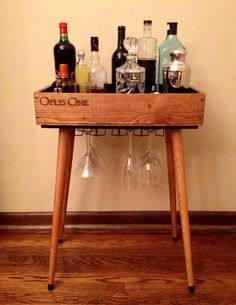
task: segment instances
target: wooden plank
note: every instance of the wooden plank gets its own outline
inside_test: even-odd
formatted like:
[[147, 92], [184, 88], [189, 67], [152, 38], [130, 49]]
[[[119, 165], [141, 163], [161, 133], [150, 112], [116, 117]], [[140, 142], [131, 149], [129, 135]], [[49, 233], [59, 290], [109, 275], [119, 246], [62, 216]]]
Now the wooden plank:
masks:
[[213, 235], [195, 235], [192, 240], [193, 244], [196, 287], [196, 291], [194, 295], [189, 294], [186, 288], [186, 283], [184, 267], [184, 260], [181, 240], [175, 243], [170, 240], [169, 236], [142, 234], [71, 234], [67, 236], [65, 243], [60, 246], [59, 270], [56, 279], [56, 289], [52, 292], [47, 292], [48, 251], [50, 234], [20, 234], [16, 232], [0, 235], [1, 256], [0, 263], [0, 304], [8, 305], [33, 304], [37, 305], [42, 304], [83, 304], [112, 305], [129, 304], [194, 305], [198, 304], [205, 305], [213, 304], [222, 305], [231, 305], [236, 304], [236, 279], [235, 236]]
[[179, 94], [135, 94], [131, 95], [108, 93], [103, 94], [75, 93], [56, 93], [37, 91], [34, 95], [36, 120], [37, 124], [47, 126], [132, 126], [137, 127], [141, 126], [145, 127], [152, 126], [175, 126], [187, 127], [191, 126], [196, 127], [203, 124], [205, 98], [205, 94], [200, 92]]

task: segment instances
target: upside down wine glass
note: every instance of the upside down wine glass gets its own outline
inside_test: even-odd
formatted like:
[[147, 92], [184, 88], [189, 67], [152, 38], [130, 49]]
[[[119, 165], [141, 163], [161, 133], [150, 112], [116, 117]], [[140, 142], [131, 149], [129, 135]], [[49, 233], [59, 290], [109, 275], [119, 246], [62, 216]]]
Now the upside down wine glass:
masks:
[[83, 178], [89, 178], [94, 177], [100, 175], [103, 171], [102, 158], [100, 154], [96, 148], [94, 146], [91, 139], [92, 137], [90, 134], [86, 133], [86, 150], [78, 162], [76, 170], [75, 169], [76, 174], [78, 174]]
[[123, 168], [123, 184], [124, 188], [128, 190], [135, 189], [137, 185], [137, 168], [133, 152], [132, 141], [132, 133], [130, 130], [128, 135], [129, 137], [129, 146], [127, 154], [125, 160]]
[[139, 185], [143, 187], [151, 188], [155, 188], [159, 186], [161, 175], [161, 166], [160, 161], [157, 155], [154, 153], [152, 145], [152, 136], [153, 138], [152, 132], [151, 132], [148, 137], [148, 143], [147, 150], [143, 155], [140, 161], [138, 173], [138, 177]]

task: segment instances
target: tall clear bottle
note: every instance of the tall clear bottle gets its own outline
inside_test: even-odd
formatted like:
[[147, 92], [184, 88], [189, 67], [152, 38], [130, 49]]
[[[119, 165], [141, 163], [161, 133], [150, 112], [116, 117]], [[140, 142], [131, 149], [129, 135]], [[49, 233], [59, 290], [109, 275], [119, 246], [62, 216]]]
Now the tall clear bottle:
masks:
[[89, 68], [89, 78], [91, 90], [91, 92], [95, 93], [101, 93], [106, 91], [107, 79], [107, 73], [105, 68], [102, 64], [100, 60], [99, 53], [99, 38], [97, 37], [91, 37], [91, 51], [90, 62], [88, 66]]
[[112, 56], [112, 90], [115, 91], [116, 89], [116, 69], [124, 64], [126, 60], [126, 58], [125, 53], [126, 55], [128, 51], [125, 48], [123, 42], [125, 38], [125, 26], [118, 26], [118, 39], [117, 48], [114, 52]]
[[181, 49], [185, 49], [185, 47], [180, 41], [177, 36], [177, 29], [178, 23], [176, 22], [169, 22], [168, 21], [167, 26], [168, 24], [167, 35], [165, 39], [161, 44], [158, 49], [159, 57], [159, 61], [158, 82], [158, 90], [159, 92], [163, 92], [163, 69], [166, 63], [167, 64], [170, 60], [170, 53], [175, 50]]
[[138, 48], [138, 64], [141, 66], [145, 68], [145, 92], [148, 93], [155, 92], [156, 90], [156, 82], [157, 84], [156, 75], [156, 67], [157, 43], [157, 39], [154, 37], [152, 37], [152, 21], [150, 20], [144, 20], [144, 26], [143, 37], [139, 39]]
[[68, 38], [67, 23], [59, 23], [60, 33], [60, 40], [54, 47], [54, 53], [55, 69], [56, 79], [60, 78], [59, 77], [59, 65], [62, 64], [67, 64], [68, 68], [69, 78], [74, 80], [75, 79], [75, 75], [76, 55], [76, 51], [74, 45], [70, 43]]
[[85, 61], [85, 51], [83, 50], [78, 50], [77, 54], [78, 56], [78, 61], [76, 65], [75, 72], [76, 82], [77, 88], [77, 92], [88, 92], [90, 91], [89, 76], [89, 69]]

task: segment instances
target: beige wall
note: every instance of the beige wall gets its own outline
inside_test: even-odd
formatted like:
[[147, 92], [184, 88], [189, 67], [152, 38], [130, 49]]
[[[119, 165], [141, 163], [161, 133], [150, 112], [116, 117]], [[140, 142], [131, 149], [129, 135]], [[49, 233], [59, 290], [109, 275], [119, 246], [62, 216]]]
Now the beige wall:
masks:
[[[139, 37], [142, 33], [142, 23], [144, 19], [153, 19], [153, 32], [158, 38], [158, 44], [165, 38], [166, 21], [179, 21], [179, 36], [188, 49], [187, 59], [192, 68], [191, 84], [207, 93], [205, 123], [199, 130], [184, 130], [184, 137], [186, 156], [186, 168], [189, 203], [189, 210], [236, 210], [236, 88], [235, 83], [236, 23], [236, 0], [145, 0], [114, 1], [102, 0], [98, 1], [28, 0], [0, 0], [0, 26], [1, 30], [0, 61], [1, 80], [0, 85], [1, 98], [0, 125], [0, 211], [52, 211], [57, 142], [57, 130], [42, 129], [35, 124], [33, 100], [33, 92], [53, 81], [54, 73], [52, 49], [58, 38], [58, 21], [65, 21], [69, 22], [69, 37], [76, 47], [83, 48], [89, 53], [89, 37], [97, 34], [100, 38], [101, 58], [107, 69], [110, 81], [110, 61], [111, 55], [116, 46], [117, 25], [123, 24], [127, 26], [127, 34]], [[168, 210], [168, 194], [166, 182], [166, 163], [163, 138], [157, 137], [155, 145], [161, 159], [163, 172], [160, 188], [156, 191], [137, 190], [133, 192], [123, 191], [121, 183], [121, 165], [127, 146], [127, 138], [106, 137], [95, 139], [95, 143], [104, 154], [108, 167], [105, 176], [91, 180], [83, 180], [72, 173], [69, 210]], [[76, 142], [73, 171], [85, 147], [84, 138], [76, 138]], [[135, 150], [140, 152], [144, 151], [146, 138], [135, 138]]]

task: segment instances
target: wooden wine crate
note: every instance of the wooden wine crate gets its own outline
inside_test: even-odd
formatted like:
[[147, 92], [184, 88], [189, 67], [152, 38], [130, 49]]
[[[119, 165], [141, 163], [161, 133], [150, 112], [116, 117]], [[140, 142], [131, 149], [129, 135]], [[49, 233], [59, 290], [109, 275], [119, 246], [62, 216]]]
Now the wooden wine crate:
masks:
[[167, 94], [127, 94], [105, 93], [51, 93], [49, 87], [34, 93], [36, 120], [37, 124], [44, 126], [56, 126], [101, 127], [119, 126], [122, 127], [172, 127], [197, 127], [203, 124], [205, 99], [205, 94], [190, 88], [189, 93]]

